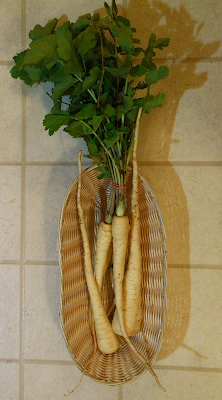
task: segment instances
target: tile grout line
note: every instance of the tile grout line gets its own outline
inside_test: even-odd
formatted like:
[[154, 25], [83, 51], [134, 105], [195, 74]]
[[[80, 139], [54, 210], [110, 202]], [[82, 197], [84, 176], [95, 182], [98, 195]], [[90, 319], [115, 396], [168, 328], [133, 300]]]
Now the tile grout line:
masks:
[[[26, 170], [26, 91], [24, 83], [22, 83], [22, 152], [21, 175], [21, 226], [20, 259], [20, 351], [19, 364], [20, 368], [19, 375], [19, 400], [24, 400], [24, 283], [25, 251], [25, 192]], [[25, 48], [26, 42], [26, 0], [21, 0], [21, 30], [22, 50], [26, 49]]]
[[[155, 364], [154, 366], [155, 370], [160, 370], [181, 371], [192, 371], [206, 373], [217, 373], [222, 374], [222, 367], [200, 367], [194, 366], [172, 365], [167, 365]], [[40, 365], [57, 365], [70, 366], [74, 366], [76, 365], [74, 361], [59, 360], [41, 359], [24, 359], [24, 362], [31, 365], [31, 364]], [[18, 359], [0, 358], [0, 363], [8, 363], [17, 364], [20, 362]], [[116, 385], [120, 388], [122, 386], [118, 385]], [[121, 400], [123, 399], [118, 399]]]
[[118, 387], [118, 400], [123, 400], [123, 387], [124, 386], [120, 385]]
[[[173, 269], [188, 269], [193, 270], [191, 269], [212, 270], [221, 270], [222, 268], [222, 264], [196, 264], [192, 263], [188, 264], [172, 263], [168, 263], [168, 268]], [[53, 266], [57, 267], [59, 264], [58, 260], [33, 260], [29, 259], [31, 260], [23, 260], [22, 263], [26, 266]], [[3, 265], [21, 265], [21, 260], [1, 260], [0, 264]]]
[[[139, 167], [175, 167], [179, 166], [184, 167], [222, 167], [222, 161], [185, 161], [168, 161], [170, 160], [162, 161], [144, 161], [142, 160], [138, 162]], [[48, 167], [53, 166], [63, 167], [74, 166], [78, 167], [78, 163], [74, 161], [70, 162], [63, 161], [59, 162], [35, 161], [27, 161], [24, 166], [31, 167], [35, 167], [44, 166]], [[0, 161], [0, 166], [23, 166], [22, 162]], [[93, 163], [82, 163], [82, 167], [91, 167]]]
[[[202, 63], [206, 62], [207, 63], [220, 63], [222, 62], [222, 58], [221, 56], [215, 57], [206, 57], [202, 56], [204, 57], [189, 57], [185, 58], [177, 57], [172, 58], [168, 57], [156, 57], [155, 60], [157, 62], [161, 62], [161, 63], [169, 61], [172, 62], [191, 63], [198, 63], [198, 62]], [[0, 60], [0, 66], [12, 66], [14, 65], [14, 61], [12, 60]], [[26, 48], [24, 47], [23, 47], [24, 49]], [[138, 59], [139, 61], [139, 56]]]

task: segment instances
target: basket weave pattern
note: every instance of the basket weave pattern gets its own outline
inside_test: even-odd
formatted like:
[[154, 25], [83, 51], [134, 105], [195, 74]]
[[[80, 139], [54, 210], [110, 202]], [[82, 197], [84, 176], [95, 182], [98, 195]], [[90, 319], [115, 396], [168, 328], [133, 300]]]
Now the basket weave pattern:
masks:
[[[60, 312], [62, 329], [69, 352], [81, 370], [93, 354], [94, 345], [89, 323], [89, 316], [88, 312], [89, 298], [84, 271], [83, 247], [77, 209], [77, 179], [68, 190], [61, 212], [59, 231], [59, 244], [61, 283], [61, 308]], [[141, 331], [131, 339], [137, 349], [149, 363], [153, 363], [161, 344], [165, 318], [166, 292], [166, 273], [167, 267], [166, 256], [165, 232], [160, 210], [154, 195], [144, 179], [139, 177], [139, 203], [141, 224], [142, 250], [142, 299], [143, 317]], [[116, 352], [110, 355], [103, 354], [97, 349], [94, 359], [86, 368], [85, 373], [93, 379], [110, 384], [119, 384], [131, 381], [137, 378], [147, 370], [143, 363], [136, 357], [124, 340], [120, 337], [120, 347]], [[95, 167], [91, 167], [82, 174], [81, 202], [83, 206], [93, 263], [95, 263], [96, 239], [99, 223], [105, 216], [107, 202], [111, 189], [111, 183], [109, 179], [98, 180]], [[111, 307], [114, 297], [112, 278], [112, 268], [109, 268], [103, 281], [103, 303], [107, 310]], [[127, 214], [130, 221], [131, 215], [130, 211], [132, 180], [132, 172], [130, 168], [126, 175]]]

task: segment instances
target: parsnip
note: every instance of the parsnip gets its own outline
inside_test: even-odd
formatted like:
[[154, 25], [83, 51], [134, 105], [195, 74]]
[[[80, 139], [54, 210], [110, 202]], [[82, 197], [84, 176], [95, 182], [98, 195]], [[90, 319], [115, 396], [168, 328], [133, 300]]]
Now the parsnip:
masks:
[[[128, 336], [136, 335], [140, 330], [142, 317], [142, 299], [141, 294], [142, 272], [141, 238], [139, 203], [138, 192], [138, 175], [137, 152], [139, 125], [142, 109], [140, 109], [137, 118], [134, 138], [133, 155], [133, 176], [131, 202], [131, 223], [130, 230], [129, 253], [129, 257], [128, 264], [123, 284], [123, 312], [125, 328]], [[122, 334], [116, 311], [115, 313], [112, 326], [113, 326], [114, 331], [120, 335]]]
[[81, 157], [82, 152], [80, 151], [78, 156], [79, 174], [78, 182], [77, 201], [77, 206], [78, 210], [80, 227], [82, 236], [84, 252], [84, 259], [85, 273], [90, 299], [93, 315], [95, 327], [98, 348], [103, 352], [107, 354], [111, 354], [117, 350], [119, 346], [119, 341], [117, 337], [112, 328], [104, 309], [94, 275], [92, 263], [91, 254], [89, 243], [83, 211], [80, 198], [81, 192], [81, 176], [82, 174]]

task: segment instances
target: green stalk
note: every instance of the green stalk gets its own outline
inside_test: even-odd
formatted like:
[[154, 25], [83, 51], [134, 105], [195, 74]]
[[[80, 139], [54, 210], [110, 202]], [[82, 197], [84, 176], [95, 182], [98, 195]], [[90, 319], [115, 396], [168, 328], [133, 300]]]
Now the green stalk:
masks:
[[76, 120], [83, 123], [85, 126], [91, 130], [94, 136], [95, 136], [102, 146], [107, 154], [110, 158], [112, 162], [116, 172], [117, 176], [118, 185], [121, 180], [120, 175], [120, 174], [119, 170], [115, 163], [115, 161], [111, 153], [107, 148], [103, 142], [94, 130], [84, 121], [80, 119], [73, 117]]
[[104, 72], [105, 74], [104, 67], [104, 63], [103, 48], [102, 35], [100, 30], [97, 26], [97, 25], [94, 24], [94, 25], [96, 28], [98, 32], [100, 37], [101, 49], [101, 61], [102, 69], [102, 73], [99, 86], [97, 100], [97, 109], [99, 109], [100, 103], [100, 94], [101, 90], [104, 77]]
[[[129, 77], [127, 77], [125, 82], [124, 93], [124, 97], [126, 95], [128, 86], [128, 81]], [[121, 122], [122, 120], [122, 127], [124, 125], [125, 117], [125, 116], [122, 112]]]
[[[95, 102], [96, 103], [97, 103], [97, 99], [92, 89], [87, 89], [88, 92], [91, 96]], [[80, 82], [84, 82], [83, 81], [78, 75], [74, 74], [74, 75]]]
[[[97, 99], [93, 91], [94, 90], [88, 89], [87, 90], [88, 92], [92, 97], [95, 102], [96, 103], [97, 103]], [[74, 74], [75, 77], [81, 82], [83, 82], [82, 77], [81, 79], [78, 75]], [[60, 60], [57, 59], [57, 63], [58, 62], [64, 66], [66, 65], [65, 63]], [[84, 67], [86, 70], [85, 66], [84, 64]]]
[[105, 220], [106, 223], [111, 224], [112, 222], [113, 217], [115, 209], [115, 188], [112, 187], [111, 192], [108, 203], [107, 208], [107, 210]]

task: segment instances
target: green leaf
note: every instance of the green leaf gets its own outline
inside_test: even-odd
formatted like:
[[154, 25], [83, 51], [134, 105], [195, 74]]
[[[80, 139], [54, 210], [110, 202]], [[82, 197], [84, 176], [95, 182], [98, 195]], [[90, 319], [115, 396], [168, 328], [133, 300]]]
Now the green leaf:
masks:
[[43, 58], [52, 59], [57, 62], [56, 43], [56, 39], [54, 35], [53, 34], [48, 36], [41, 39], [31, 42], [30, 47], [27, 51], [24, 58], [23, 65], [36, 64], [38, 64]]
[[92, 19], [93, 22], [96, 22], [100, 20], [100, 14], [97, 12], [93, 14], [91, 19]]
[[106, 169], [105, 166], [101, 165], [102, 166], [98, 166], [95, 170], [99, 172], [102, 172], [100, 173], [102, 174], [98, 175], [98, 179], [109, 178], [111, 179], [111, 175], [109, 171], [109, 170]]
[[104, 2], [104, 6], [108, 15], [111, 17], [112, 17], [112, 13], [110, 8], [108, 4], [106, 3], [108, 2]]
[[152, 33], [149, 40], [149, 46], [153, 48], [157, 48], [161, 50], [165, 47], [169, 46], [170, 40], [169, 38], [160, 38], [156, 40], [156, 35], [153, 33]]
[[35, 40], [41, 39], [53, 33], [59, 19], [55, 18], [54, 19], [46, 24], [44, 28], [40, 25], [39, 24], [35, 26], [33, 30], [31, 30], [29, 34], [29, 38], [34, 41]]
[[125, 51], [130, 54], [133, 54], [135, 50], [134, 47], [134, 43], [132, 33], [132, 29], [127, 26], [119, 20], [118, 25], [114, 24], [113, 20], [110, 20], [109, 17], [104, 17], [100, 22], [102, 26], [103, 29], [109, 29], [112, 35], [118, 37], [117, 41], [118, 43], [121, 47], [123, 51]]
[[131, 97], [133, 97], [135, 95], [136, 91], [136, 89], [132, 87], [131, 83], [133, 83], [133, 81], [130, 83], [128, 83], [127, 92], [126, 94]]
[[118, 68], [104, 67], [104, 70], [110, 73], [114, 76], [117, 77], [121, 77], [125, 79], [129, 76], [129, 73], [128, 69], [124, 68], [125, 67]]
[[63, 130], [68, 133], [72, 136], [76, 138], [81, 137], [83, 137], [86, 133], [87, 135], [86, 127], [82, 121], [75, 121], [71, 123], [69, 127], [68, 127]]
[[142, 99], [135, 99], [134, 102], [137, 107], [142, 107], [145, 112], [148, 113], [149, 113], [152, 108], [154, 108], [161, 107], [163, 104], [165, 99], [165, 95], [164, 93], [159, 93], [157, 96], [153, 96], [149, 95]]
[[26, 71], [28, 75], [33, 82], [34, 83], [38, 82], [40, 80], [41, 76], [41, 69], [35, 67], [34, 65], [30, 66], [29, 65], [24, 67], [24, 71]]
[[149, 47], [154, 48], [155, 48], [156, 42], [156, 36], [153, 32], [150, 36], [149, 41]]
[[140, 47], [136, 47], [134, 51], [134, 54], [132, 54], [136, 57], [140, 56], [139, 55], [143, 50], [144, 49]]
[[17, 54], [17, 55], [13, 57], [15, 64], [10, 71], [12, 77], [16, 79], [19, 77], [20, 77], [21, 69], [22, 65], [24, 61], [25, 56], [27, 52], [27, 50], [26, 50], [22, 52]]
[[109, 91], [107, 91], [102, 94], [100, 94], [100, 105], [103, 106], [107, 104], [107, 100], [109, 93]]
[[82, 75], [82, 66], [79, 60], [78, 59], [77, 54], [75, 49], [73, 47], [72, 52], [72, 59], [68, 61], [64, 68], [64, 73], [69, 74], [73, 74], [81, 79]]
[[117, 43], [121, 46], [122, 50], [128, 52], [126, 53], [133, 54], [134, 52], [134, 45], [132, 33], [132, 30], [128, 27], [124, 25], [122, 25], [119, 31], [118, 36]]
[[143, 82], [141, 82], [141, 81], [137, 84], [136, 89], [141, 90], [142, 90], [148, 87], [147, 83]]
[[64, 129], [64, 131], [69, 133], [72, 136], [77, 138], [78, 137], [83, 137], [86, 141], [86, 135], [91, 135], [93, 132], [91, 127], [86, 125], [83, 121], [79, 120], [77, 121], [73, 121], [68, 127]]
[[75, 114], [74, 118], [76, 119], [83, 120], [93, 118], [94, 115], [96, 115], [95, 105], [91, 103], [88, 104], [81, 109], [83, 110], [81, 110]]
[[101, 29], [108, 29], [111, 33], [113, 35], [117, 37], [119, 34], [119, 29], [120, 29], [118, 25], [114, 24], [113, 20], [112, 20], [107, 16], [100, 20], [98, 24]]
[[74, 39], [73, 44], [76, 49], [79, 53], [82, 58], [84, 58], [87, 52], [95, 47], [97, 42], [97, 30], [90, 26], [89, 26]]
[[123, 99], [124, 100], [124, 104], [126, 108], [127, 111], [132, 109], [134, 106], [134, 101], [132, 97], [130, 96], [124, 96]]
[[113, 134], [112, 137], [108, 138], [103, 140], [105, 145], [106, 145], [107, 149], [108, 149], [114, 145], [114, 144], [118, 142], [123, 134], [123, 132], [117, 130], [113, 130], [112, 133]]
[[127, 114], [128, 119], [133, 123], [137, 122], [136, 121], [137, 116], [138, 112], [138, 109], [137, 108], [133, 108], [135, 109], [130, 110]]
[[72, 59], [72, 35], [69, 29], [70, 27], [70, 23], [71, 22], [67, 21], [60, 27], [59, 27], [55, 34], [56, 36], [57, 45], [58, 45], [57, 51], [59, 55], [63, 60], [68, 61]]
[[97, 140], [91, 139], [87, 142], [87, 144], [90, 154], [92, 154], [93, 156], [97, 156], [99, 155], [101, 146], [99, 144]]
[[64, 111], [61, 110], [61, 105], [62, 107], [61, 101], [57, 101], [54, 105], [51, 110], [51, 114], [58, 114], [62, 115], [66, 115], [67, 112], [64, 113]]
[[111, 179], [111, 174], [99, 174], [101, 175], [97, 175], [97, 179], [101, 179], [99, 180], [109, 178]]
[[76, 22], [71, 24], [71, 27], [72, 33], [74, 37], [76, 36], [82, 31], [87, 28], [90, 24], [90, 19], [91, 15], [89, 13], [88, 17], [90, 18], [88, 18], [85, 16], [79, 18]]
[[93, 67], [89, 72], [90, 75], [84, 79], [82, 86], [82, 91], [85, 91], [93, 87], [96, 82], [98, 79], [100, 75], [101, 71], [99, 67]]
[[132, 97], [130, 96], [123, 96], [123, 104], [120, 104], [116, 109], [116, 115], [119, 120], [122, 116], [122, 114], [127, 114], [130, 110], [134, 108], [134, 101]]
[[131, 69], [130, 73], [132, 77], [139, 77], [145, 75], [147, 72], [147, 68], [144, 66], [140, 64], [137, 65]]
[[111, 118], [113, 116], [115, 116], [116, 112], [114, 107], [113, 107], [109, 104], [107, 104], [105, 108], [104, 110], [103, 108], [103, 112], [106, 117]]
[[51, 99], [55, 102], [63, 95], [65, 91], [74, 85], [78, 80], [77, 78], [74, 78], [70, 75], [63, 75], [61, 82], [55, 85], [52, 92]]
[[130, 20], [120, 15], [118, 15], [117, 17], [116, 15], [115, 22], [116, 20], [118, 24], [119, 21], [120, 23], [126, 25], [124, 26], [130, 27]]
[[147, 50], [146, 49], [144, 56], [144, 57], [141, 64], [142, 65], [146, 67], [151, 70], [153, 70], [155, 66], [155, 64], [153, 62], [153, 58], [155, 55], [155, 54], [152, 48]]
[[107, 173], [108, 171], [105, 167], [104, 165], [101, 165], [97, 167], [96, 166], [95, 170], [103, 173]]
[[104, 115], [100, 115], [98, 116], [94, 115], [92, 121], [93, 130], [96, 132], [96, 131], [104, 119]]
[[69, 123], [69, 119], [70, 119], [69, 115], [55, 114], [47, 114], [44, 119], [43, 124], [45, 126], [45, 130], [49, 130], [49, 134], [50, 136], [54, 134], [61, 126], [70, 124]]
[[25, 84], [31, 86], [37, 82], [41, 81], [44, 77], [45, 75], [48, 71], [44, 69], [36, 68], [33, 66], [28, 66], [22, 67], [27, 50], [26, 50], [22, 52], [13, 57], [15, 64], [10, 71], [12, 77], [15, 79], [19, 78], [25, 82]]
[[[47, 76], [47, 81], [53, 82], [55, 84], [60, 83], [65, 73], [64, 70], [63, 66], [56, 64], [50, 71], [50, 73], [48, 77]], [[42, 71], [44, 71], [43, 68]], [[49, 71], [48, 72], [49, 74]]]
[[160, 80], [166, 78], [169, 74], [169, 70], [167, 66], [160, 66], [159, 68], [148, 72], [145, 77], [145, 80], [148, 86], [152, 84], [156, 83]]
[[115, 0], [112, 0], [112, 13], [115, 18], [118, 13], [118, 10]]

